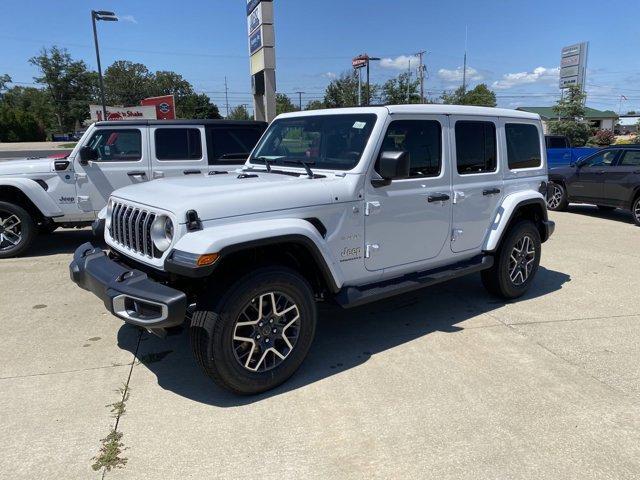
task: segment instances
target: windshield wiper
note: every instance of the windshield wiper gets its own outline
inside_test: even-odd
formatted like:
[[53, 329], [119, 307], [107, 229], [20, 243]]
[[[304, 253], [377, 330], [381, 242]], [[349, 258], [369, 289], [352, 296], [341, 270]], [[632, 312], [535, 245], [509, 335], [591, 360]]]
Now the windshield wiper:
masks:
[[292, 158], [292, 159], [283, 161], [284, 164], [291, 163], [301, 165], [305, 170], [309, 178], [311, 179], [315, 178], [315, 177], [311, 169], [307, 163], [301, 159], [296, 158]]
[[252, 161], [260, 161], [264, 162], [267, 172], [271, 172], [271, 168], [270, 161], [269, 159], [263, 156], [258, 156], [260, 157], [256, 157], [249, 159]]

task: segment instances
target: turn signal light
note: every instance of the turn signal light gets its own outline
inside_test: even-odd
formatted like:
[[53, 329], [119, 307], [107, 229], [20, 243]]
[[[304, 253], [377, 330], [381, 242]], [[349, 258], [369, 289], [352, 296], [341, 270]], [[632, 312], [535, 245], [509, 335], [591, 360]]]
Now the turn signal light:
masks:
[[218, 259], [219, 255], [218, 253], [211, 253], [213, 254], [208, 254], [202, 255], [198, 258], [197, 262], [197, 266], [207, 266], [212, 264]]

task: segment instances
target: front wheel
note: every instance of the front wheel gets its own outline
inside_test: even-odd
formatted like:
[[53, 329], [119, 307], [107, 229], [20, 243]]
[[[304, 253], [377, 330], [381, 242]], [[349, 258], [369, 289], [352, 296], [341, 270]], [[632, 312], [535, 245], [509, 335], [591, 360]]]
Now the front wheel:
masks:
[[640, 196], [638, 196], [635, 200], [632, 206], [632, 214], [634, 221], [637, 226], [640, 226]]
[[237, 394], [256, 394], [275, 388], [295, 373], [307, 355], [315, 334], [316, 320], [316, 310], [313, 292], [305, 279], [293, 270], [281, 267], [262, 268], [239, 280], [210, 308], [199, 309], [193, 314], [190, 329], [191, 346], [196, 360], [205, 373], [220, 386]]
[[485, 287], [492, 294], [508, 299], [513, 299], [521, 296], [527, 291], [538, 269], [541, 255], [541, 241], [539, 232], [534, 222], [524, 220], [519, 222], [510, 229], [495, 256], [495, 261], [492, 267], [482, 272], [482, 280]]
[[566, 190], [564, 186], [558, 183], [550, 182], [548, 185], [547, 202], [547, 206], [549, 210], [556, 211], [562, 211], [567, 209], [568, 203], [567, 194]]
[[19, 206], [6, 202], [0, 202], [0, 259], [5, 258], [9, 258], [18, 256], [26, 250], [31, 244], [35, 236], [35, 225], [31, 216], [26, 210]]

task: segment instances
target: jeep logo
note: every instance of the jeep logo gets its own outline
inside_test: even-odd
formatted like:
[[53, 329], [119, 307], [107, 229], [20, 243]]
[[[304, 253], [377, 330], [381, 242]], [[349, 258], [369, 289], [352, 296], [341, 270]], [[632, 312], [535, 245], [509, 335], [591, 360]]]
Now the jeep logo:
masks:
[[358, 247], [352, 248], [346, 247], [342, 250], [341, 255], [343, 257], [357, 257], [361, 255], [362, 249], [363, 248]]

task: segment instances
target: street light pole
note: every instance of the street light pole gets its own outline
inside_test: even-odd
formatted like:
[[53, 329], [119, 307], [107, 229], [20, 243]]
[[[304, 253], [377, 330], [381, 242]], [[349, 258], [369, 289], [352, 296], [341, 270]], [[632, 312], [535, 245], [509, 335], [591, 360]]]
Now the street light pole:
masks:
[[96, 11], [92, 10], [91, 13], [92, 23], [94, 39], [99, 77], [99, 83], [103, 114], [103, 119], [108, 121], [107, 113], [103, 79], [100, 60], [98, 39], [97, 34], [96, 21], [100, 20], [107, 21], [118, 21], [118, 19], [113, 12], [103, 11]]

